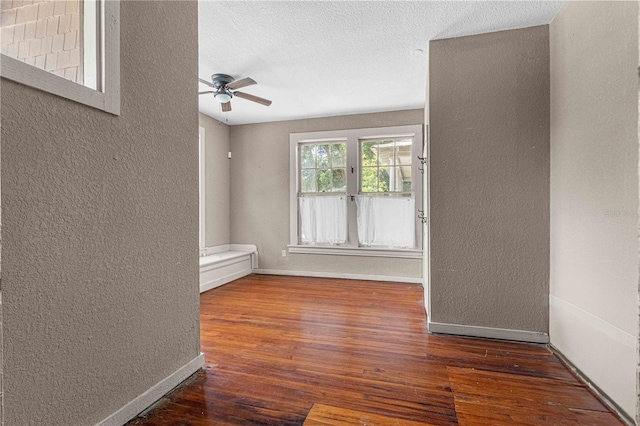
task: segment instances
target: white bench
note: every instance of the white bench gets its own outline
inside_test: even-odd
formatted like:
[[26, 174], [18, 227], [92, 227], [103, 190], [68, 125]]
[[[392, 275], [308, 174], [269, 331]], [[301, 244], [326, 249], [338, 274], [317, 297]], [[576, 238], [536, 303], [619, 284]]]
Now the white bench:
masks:
[[200, 263], [200, 293], [217, 287], [252, 273], [252, 270], [258, 268], [258, 253], [256, 245], [246, 245], [231, 244], [206, 248], [201, 250]]

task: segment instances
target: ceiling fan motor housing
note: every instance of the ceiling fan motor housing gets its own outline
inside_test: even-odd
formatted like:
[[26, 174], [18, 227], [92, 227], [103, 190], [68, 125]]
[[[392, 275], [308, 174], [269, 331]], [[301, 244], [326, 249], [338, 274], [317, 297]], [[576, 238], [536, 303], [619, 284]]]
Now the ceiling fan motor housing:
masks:
[[213, 74], [211, 78], [212, 78], [212, 82], [215, 87], [217, 88], [221, 88], [234, 81], [235, 79], [231, 76], [224, 74]]

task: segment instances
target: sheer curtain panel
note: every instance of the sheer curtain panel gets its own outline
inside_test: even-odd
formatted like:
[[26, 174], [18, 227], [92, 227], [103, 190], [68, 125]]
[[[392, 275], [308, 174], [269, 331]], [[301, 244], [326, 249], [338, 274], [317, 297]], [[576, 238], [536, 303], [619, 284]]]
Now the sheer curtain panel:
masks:
[[415, 199], [410, 197], [378, 196], [357, 195], [356, 199], [357, 209], [357, 223], [359, 243], [364, 246], [383, 246], [393, 248], [415, 248]]
[[347, 213], [346, 196], [343, 195], [339, 196], [313, 196], [299, 197], [300, 227], [300, 242], [304, 244], [345, 244], [347, 236]]

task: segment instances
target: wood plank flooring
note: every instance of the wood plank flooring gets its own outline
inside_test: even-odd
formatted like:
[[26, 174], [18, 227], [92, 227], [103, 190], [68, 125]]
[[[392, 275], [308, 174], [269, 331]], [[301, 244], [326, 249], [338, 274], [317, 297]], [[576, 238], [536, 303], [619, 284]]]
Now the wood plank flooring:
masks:
[[427, 335], [422, 286], [414, 284], [258, 275], [252, 275], [201, 294], [201, 345], [206, 357], [206, 368], [157, 404], [155, 408], [129, 423], [133, 425], [221, 425], [244, 424], [304, 425], [512, 425], [516, 424], [607, 425], [622, 424], [584, 385], [576, 379], [544, 345], [523, 344], [455, 337]]

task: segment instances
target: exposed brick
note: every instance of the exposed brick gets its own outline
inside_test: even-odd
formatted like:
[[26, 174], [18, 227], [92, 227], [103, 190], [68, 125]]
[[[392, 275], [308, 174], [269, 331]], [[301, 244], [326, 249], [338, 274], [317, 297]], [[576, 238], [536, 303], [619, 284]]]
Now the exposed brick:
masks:
[[24, 39], [26, 40], [35, 38], [36, 29], [37, 23], [36, 21], [30, 21], [25, 24], [25, 30]]
[[26, 57], [25, 59], [24, 57], [24, 62], [28, 64], [28, 65], [35, 66], [35, 58], [31, 57]]
[[12, 6], [12, 1], [10, 0], [0, 0], [0, 10], [4, 11], [11, 8]]
[[18, 43], [15, 43], [8, 45], [8, 48], [7, 55], [13, 58], [17, 58], [18, 56]]
[[63, 50], [64, 46], [65, 35], [63, 34], [58, 34], [54, 36], [53, 37], [52, 52], [58, 52]]

